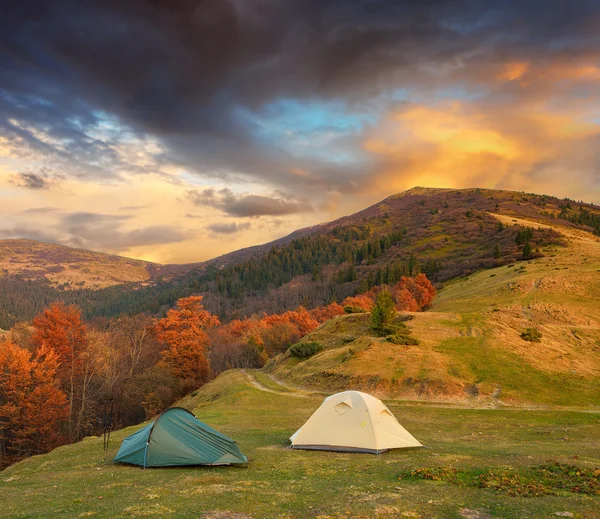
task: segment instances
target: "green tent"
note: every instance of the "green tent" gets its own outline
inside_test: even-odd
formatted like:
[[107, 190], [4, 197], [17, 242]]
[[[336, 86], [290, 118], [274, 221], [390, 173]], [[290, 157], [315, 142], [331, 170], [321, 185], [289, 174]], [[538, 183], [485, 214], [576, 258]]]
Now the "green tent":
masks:
[[198, 420], [191, 412], [183, 408], [175, 407], [166, 410], [153, 422], [124, 439], [114, 461], [148, 467], [194, 465], [222, 465], [247, 463], [248, 459], [239, 449], [236, 443], [232, 440]]

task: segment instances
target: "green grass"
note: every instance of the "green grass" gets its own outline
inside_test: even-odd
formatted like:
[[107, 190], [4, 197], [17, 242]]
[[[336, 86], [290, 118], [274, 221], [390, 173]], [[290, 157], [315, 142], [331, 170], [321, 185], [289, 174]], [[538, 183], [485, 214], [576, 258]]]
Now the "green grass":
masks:
[[237, 440], [243, 452], [252, 459], [247, 468], [224, 467], [204, 468], [143, 469], [111, 463], [122, 439], [139, 427], [114, 432], [109, 452], [102, 452], [102, 438], [89, 438], [75, 445], [62, 447], [46, 455], [30, 458], [0, 473], [0, 499], [3, 518], [92, 517], [209, 517], [217, 511], [245, 514], [253, 518], [377, 518], [409, 517], [459, 519], [461, 508], [484, 511], [494, 518], [550, 518], [555, 511], [569, 511], [579, 518], [600, 518], [599, 497], [569, 493], [558, 496], [512, 497], [490, 489], [462, 486], [448, 482], [398, 479], [400, 475], [420, 467], [451, 467], [470, 473], [511, 470], [524, 474], [549, 460], [591, 468], [600, 467], [600, 417], [597, 413], [550, 411], [473, 409], [387, 402], [402, 424], [428, 448], [393, 451], [378, 456], [370, 455], [286, 450], [286, 440], [321, 403], [321, 398], [300, 398], [264, 392], [248, 386], [242, 372], [228, 372], [180, 404], [191, 407], [199, 418]]

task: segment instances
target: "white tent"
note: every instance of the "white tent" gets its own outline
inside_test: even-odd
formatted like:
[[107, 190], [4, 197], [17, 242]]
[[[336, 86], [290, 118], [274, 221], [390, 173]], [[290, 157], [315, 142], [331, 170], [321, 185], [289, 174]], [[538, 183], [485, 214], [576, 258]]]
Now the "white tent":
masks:
[[402, 427], [387, 407], [375, 397], [358, 391], [346, 391], [328, 397], [300, 429], [291, 436], [292, 448], [299, 449], [357, 452], [380, 453], [389, 449], [415, 447], [422, 447], [421, 443]]

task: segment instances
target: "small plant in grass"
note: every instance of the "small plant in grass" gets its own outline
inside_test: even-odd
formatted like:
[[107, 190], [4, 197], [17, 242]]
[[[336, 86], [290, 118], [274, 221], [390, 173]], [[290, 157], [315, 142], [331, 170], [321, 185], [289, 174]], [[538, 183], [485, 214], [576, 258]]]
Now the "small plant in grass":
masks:
[[540, 342], [540, 341], [542, 337], [542, 333], [536, 328], [531, 327], [526, 329], [520, 335], [523, 340], [530, 342]]
[[323, 349], [322, 345], [315, 341], [309, 341], [301, 343], [297, 343], [289, 347], [289, 351], [292, 356], [300, 358], [304, 358], [309, 357], [315, 354]]
[[398, 345], [416, 345], [421, 344], [419, 340], [409, 335], [398, 333], [394, 333], [396, 334], [388, 335], [386, 338], [387, 341]]
[[353, 348], [349, 348], [347, 351], [343, 352], [339, 358], [340, 363], [343, 363], [349, 360], [353, 357], [355, 356], [356, 352]]
[[557, 493], [550, 488], [532, 479], [521, 476], [513, 471], [499, 472], [490, 470], [478, 476], [475, 481], [475, 486], [482, 488], [487, 488], [495, 490], [496, 492], [508, 495], [512, 497], [537, 497], [547, 495], [554, 495]]
[[576, 493], [596, 495], [600, 495], [600, 469], [596, 468], [584, 468], [572, 465], [562, 464], [557, 462], [543, 465], [536, 468], [537, 478], [541, 481], [553, 487]]
[[418, 468], [402, 474], [398, 478], [399, 480], [403, 479], [419, 479], [437, 481], [456, 481], [458, 470], [453, 467], [425, 467], [423, 468]]
[[452, 467], [431, 467], [419, 468], [400, 474], [399, 479], [415, 479], [441, 481], [463, 486], [468, 486], [493, 490], [500, 494], [516, 497], [539, 497], [549, 495], [559, 495], [560, 491], [591, 495], [600, 495], [600, 468], [585, 468], [557, 463], [549, 463], [544, 465], [521, 469], [511, 469], [499, 470], [495, 468], [458, 470]]

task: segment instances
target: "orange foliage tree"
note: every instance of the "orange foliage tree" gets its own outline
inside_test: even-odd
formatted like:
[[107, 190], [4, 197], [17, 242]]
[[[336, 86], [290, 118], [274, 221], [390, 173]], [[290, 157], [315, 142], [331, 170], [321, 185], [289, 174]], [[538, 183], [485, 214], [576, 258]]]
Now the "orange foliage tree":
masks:
[[211, 372], [207, 359], [207, 353], [210, 346], [210, 339], [204, 330], [219, 325], [219, 319], [205, 309], [201, 303], [203, 296], [191, 296], [179, 299], [175, 308], [168, 311], [165, 317], [157, 321], [155, 327], [157, 338], [166, 344], [167, 348], [161, 354], [160, 364], [168, 368], [172, 374], [179, 380], [182, 391], [195, 389], [209, 380]]
[[317, 327], [319, 323], [306, 309], [301, 306], [295, 310], [287, 311], [281, 314], [266, 315], [261, 319], [261, 323], [264, 329], [262, 335], [265, 347], [270, 354], [278, 353], [285, 350], [292, 344]]
[[69, 427], [71, 436], [73, 440], [79, 439], [82, 419], [86, 404], [84, 388], [89, 384], [89, 363], [90, 358], [87, 352], [88, 342], [86, 326], [81, 319], [81, 310], [75, 305], [66, 305], [62, 302], [55, 302], [33, 319], [34, 334], [31, 341], [38, 349], [42, 348], [49, 349], [56, 353], [59, 364], [57, 372], [62, 387], [67, 394], [69, 401]]
[[361, 294], [355, 296], [347, 297], [342, 303], [342, 307], [349, 307], [360, 308], [367, 312], [371, 311], [374, 305], [375, 296], [371, 291], [367, 293]]
[[419, 311], [429, 307], [436, 295], [436, 289], [427, 278], [425, 274], [419, 274], [414, 277], [402, 277], [400, 281], [394, 286], [393, 291], [398, 310], [411, 311]]
[[321, 324], [328, 320], [345, 313], [343, 306], [337, 303], [338, 302], [334, 302], [322, 307], [318, 307], [310, 311], [312, 317], [320, 324]]
[[45, 346], [40, 347], [34, 354], [15, 345], [11, 340], [0, 343], [0, 466], [29, 455], [45, 452], [64, 442], [65, 438], [61, 426], [68, 415], [67, 396], [60, 389], [57, 374], [59, 363], [57, 354]]

